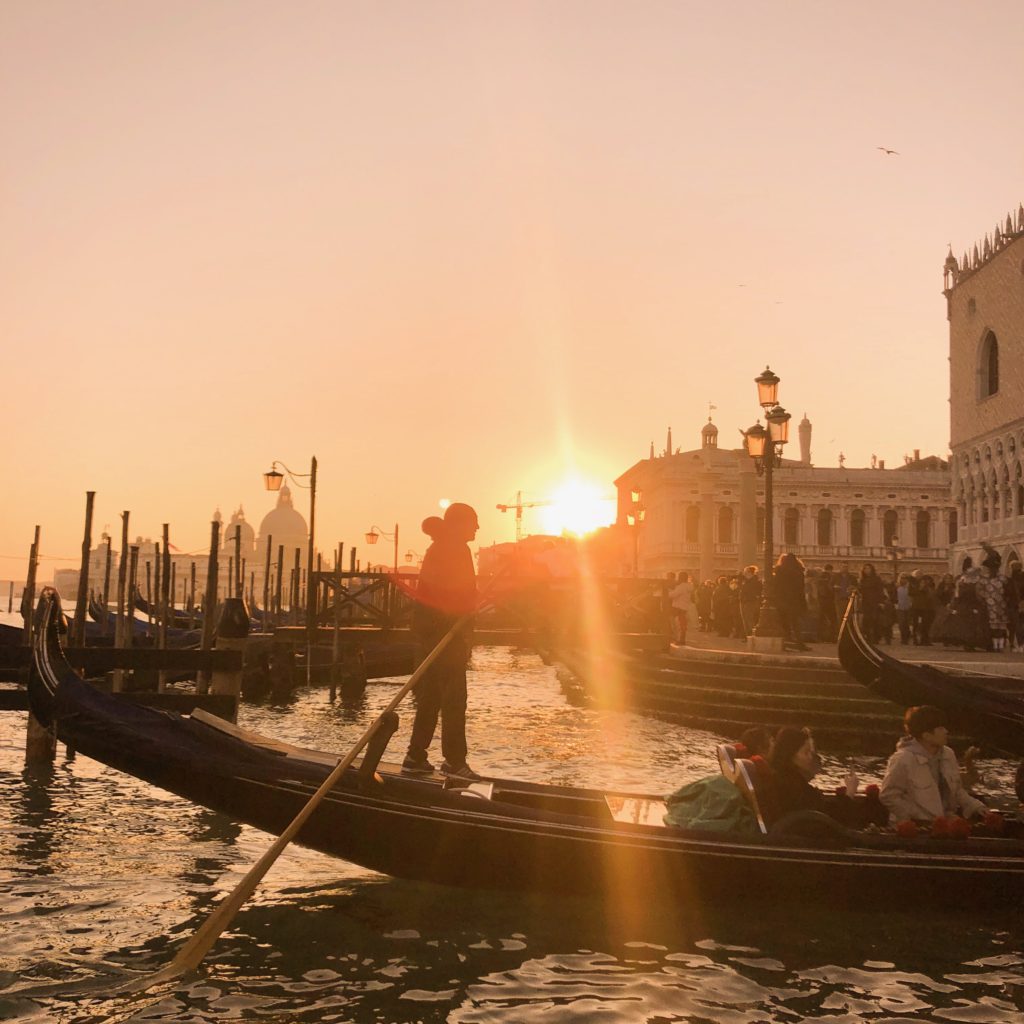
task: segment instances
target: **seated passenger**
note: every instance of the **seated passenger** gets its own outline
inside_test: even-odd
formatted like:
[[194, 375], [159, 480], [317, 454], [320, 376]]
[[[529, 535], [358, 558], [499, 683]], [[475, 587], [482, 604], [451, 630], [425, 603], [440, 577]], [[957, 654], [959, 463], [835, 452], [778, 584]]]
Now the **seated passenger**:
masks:
[[[806, 810], [828, 813], [830, 805], [822, 792], [810, 784], [810, 780], [818, 773], [819, 765], [813, 739], [807, 729], [784, 727], [776, 734], [773, 751], [767, 761], [771, 772], [768, 788], [770, 806], [765, 809], [770, 826], [790, 813]], [[846, 778], [846, 794], [851, 797], [857, 792], [859, 782], [855, 773], [851, 772]]]
[[751, 759], [760, 757], [766, 760], [769, 758], [774, 745], [774, 738], [767, 727], [755, 726], [744, 731], [735, 745], [736, 756]]
[[947, 732], [945, 715], [938, 707], [923, 705], [908, 709], [904, 721], [905, 735], [898, 743], [896, 752], [890, 757], [882, 784], [880, 797], [894, 824], [908, 820], [928, 823], [937, 818], [958, 814], [968, 819], [985, 815], [986, 806], [965, 790], [954, 751], [946, 745]]

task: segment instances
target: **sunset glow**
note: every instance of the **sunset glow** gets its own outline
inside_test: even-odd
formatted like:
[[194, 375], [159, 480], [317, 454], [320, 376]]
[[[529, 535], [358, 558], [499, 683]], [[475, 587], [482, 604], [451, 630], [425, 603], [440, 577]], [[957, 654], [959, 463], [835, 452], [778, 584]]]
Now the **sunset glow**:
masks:
[[556, 488], [551, 497], [550, 504], [541, 509], [541, 519], [544, 533], [559, 535], [566, 533], [581, 535], [611, 524], [615, 518], [615, 500], [607, 494], [608, 487], [602, 488], [592, 482], [571, 477]]

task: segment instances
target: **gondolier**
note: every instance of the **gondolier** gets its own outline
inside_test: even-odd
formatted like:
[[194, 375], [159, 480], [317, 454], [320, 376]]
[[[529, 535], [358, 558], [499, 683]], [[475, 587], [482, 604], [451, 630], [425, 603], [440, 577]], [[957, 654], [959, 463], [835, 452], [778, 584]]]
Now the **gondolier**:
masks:
[[[421, 651], [420, 657], [432, 650], [458, 620], [474, 611], [477, 601], [476, 579], [472, 556], [468, 545], [475, 537], [479, 527], [476, 511], [467, 504], [453, 503], [445, 510], [444, 520], [431, 516], [423, 522], [422, 529], [433, 540], [424, 557], [419, 576], [413, 619], [413, 632]], [[427, 754], [440, 714], [442, 730], [442, 774], [470, 780], [479, 778], [468, 766], [465, 726], [467, 701], [466, 671], [471, 649], [467, 627], [453, 639], [414, 691], [417, 709], [408, 751], [403, 763], [403, 772], [428, 775], [434, 771]]]

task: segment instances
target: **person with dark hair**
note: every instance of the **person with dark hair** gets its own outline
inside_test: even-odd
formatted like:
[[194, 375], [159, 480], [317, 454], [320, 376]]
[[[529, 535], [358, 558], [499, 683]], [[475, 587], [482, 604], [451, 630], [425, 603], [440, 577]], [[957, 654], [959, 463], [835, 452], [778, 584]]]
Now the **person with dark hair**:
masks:
[[773, 583], [775, 602], [782, 624], [784, 638], [801, 650], [806, 649], [801, 636], [801, 622], [807, 608], [805, 590], [805, 574], [804, 565], [796, 555], [791, 552], [780, 554], [773, 571]]
[[817, 629], [819, 642], [834, 643], [836, 639], [838, 630], [838, 623], [836, 603], [836, 579], [832, 563], [826, 563], [816, 582], [817, 590], [818, 618]]
[[[827, 804], [824, 794], [812, 785], [810, 780], [818, 773], [819, 761], [812, 736], [807, 728], [783, 727], [776, 734], [772, 751], [767, 760], [771, 771], [769, 790], [769, 806], [766, 811], [772, 823], [795, 811], [808, 810], [827, 813]], [[846, 779], [847, 794], [852, 797], [856, 793], [859, 783], [856, 774], [851, 772]]]
[[762, 594], [762, 582], [756, 565], [748, 565], [742, 571], [739, 586], [740, 614], [744, 632], [746, 636], [753, 635], [759, 616]]
[[999, 571], [1002, 559], [998, 552], [984, 541], [982, 545], [986, 556], [982, 563], [982, 573], [976, 584], [977, 592], [986, 609], [992, 650], [1001, 651], [1005, 649], [1008, 617], [1007, 612], [1005, 582]]
[[882, 626], [882, 607], [885, 600], [885, 594], [883, 584], [872, 563], [863, 563], [857, 586], [860, 598], [860, 611], [862, 628], [868, 641], [876, 644], [881, 636]]
[[[419, 575], [412, 621], [412, 632], [419, 646], [420, 659], [430, 653], [460, 619], [474, 611], [477, 603], [476, 575], [468, 543], [475, 538], [479, 526], [475, 510], [467, 504], [453, 503], [447, 507], [443, 520], [433, 515], [424, 520], [422, 528], [432, 541], [423, 559]], [[467, 665], [471, 651], [466, 629], [450, 639], [443, 651], [415, 688], [416, 713], [408, 751], [402, 766], [404, 773], [425, 774], [434, 772], [427, 754], [440, 715], [442, 728], [443, 774], [472, 781], [480, 777], [467, 765], [466, 717], [467, 697]]]
[[737, 746], [742, 748], [742, 753], [738, 752], [738, 756], [750, 758], [761, 757], [768, 760], [774, 746], [774, 737], [768, 728], [761, 726], [755, 726], [747, 729], [739, 736]]
[[895, 824], [903, 821], [928, 822], [955, 814], [968, 818], [984, 815], [987, 807], [965, 790], [955, 754], [946, 744], [948, 736], [945, 713], [935, 706], [923, 705], [909, 708], [904, 717], [905, 734], [898, 743], [896, 751], [889, 759], [881, 790], [880, 797]]
[[727, 576], [723, 575], [718, 578], [712, 597], [712, 617], [717, 635], [721, 637], [728, 637], [733, 630], [734, 607], [737, 603], [730, 591], [729, 580]]

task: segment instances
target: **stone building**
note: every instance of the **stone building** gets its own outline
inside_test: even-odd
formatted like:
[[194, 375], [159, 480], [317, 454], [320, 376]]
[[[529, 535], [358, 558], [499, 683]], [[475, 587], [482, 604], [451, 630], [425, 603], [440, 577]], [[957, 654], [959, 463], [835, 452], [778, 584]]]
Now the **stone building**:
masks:
[[949, 325], [950, 393], [950, 429], [952, 460], [952, 495], [963, 527], [952, 549], [952, 563], [958, 570], [967, 554], [977, 562], [983, 540], [997, 548], [1005, 560], [1024, 554], [1024, 319], [1024, 205], [958, 260], [950, 251], [944, 266], [944, 287]]
[[[875, 459], [871, 468], [848, 468], [841, 455], [838, 467], [815, 467], [811, 461], [811, 424], [806, 415], [798, 427], [800, 459], [785, 459], [774, 475], [774, 555], [791, 550], [810, 568], [830, 563], [855, 569], [868, 560], [880, 571], [920, 569], [939, 574], [947, 571], [949, 545], [956, 532], [956, 515], [951, 503], [948, 464], [938, 456], [921, 458], [918, 451], [894, 469]], [[617, 522], [624, 527], [632, 520], [637, 572], [648, 577], [684, 569], [704, 580], [735, 571], [748, 563], [763, 565], [764, 482], [744, 448], [719, 448], [717, 428], [709, 419], [701, 431], [701, 447], [688, 451], [671, 450], [671, 430], [665, 452], [638, 462], [615, 481], [618, 498]]]

